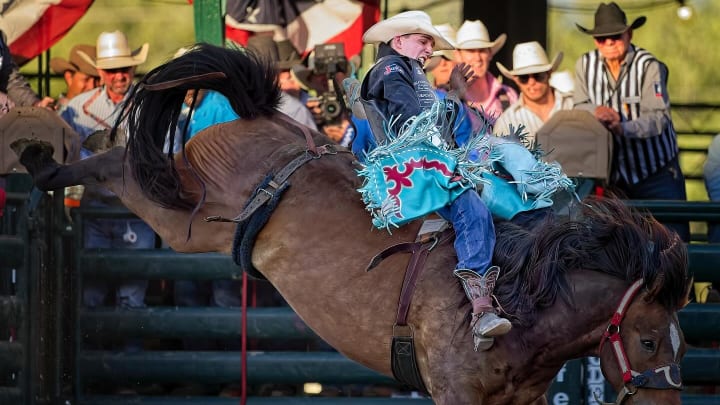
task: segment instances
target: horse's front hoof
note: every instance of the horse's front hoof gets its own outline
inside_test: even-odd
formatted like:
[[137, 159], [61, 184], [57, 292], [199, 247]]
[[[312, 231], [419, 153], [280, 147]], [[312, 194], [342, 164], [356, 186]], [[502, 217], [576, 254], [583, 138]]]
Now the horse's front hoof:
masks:
[[42, 183], [50, 174], [55, 172], [58, 166], [53, 157], [54, 150], [53, 145], [43, 140], [22, 138], [11, 142], [10, 147], [19, 158], [19, 162], [25, 167], [35, 183], [39, 188], [44, 190]]
[[23, 156], [28, 158], [39, 157], [46, 157], [44, 156], [52, 157], [54, 150], [53, 146], [48, 142], [37, 139], [20, 138], [14, 141], [10, 144], [10, 147], [19, 158], [21, 158], [21, 164]]

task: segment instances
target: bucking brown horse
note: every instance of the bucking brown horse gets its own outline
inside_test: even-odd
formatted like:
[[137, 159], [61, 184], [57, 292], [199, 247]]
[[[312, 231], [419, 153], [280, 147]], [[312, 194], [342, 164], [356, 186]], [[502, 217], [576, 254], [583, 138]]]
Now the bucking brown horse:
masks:
[[[358, 192], [357, 161], [351, 153], [328, 145], [329, 139], [296, 125], [275, 110], [279, 93], [271, 65], [247, 53], [200, 44], [190, 52], [149, 72], [125, 109], [130, 126], [128, 148], [118, 147], [67, 166], [54, 162], [50, 145], [34, 140], [17, 141], [12, 145], [42, 191], [76, 184], [99, 184], [109, 188], [178, 252], [238, 252], [233, 243], [242, 239], [234, 222], [205, 221], [208, 217], [236, 218], [255, 205], [271, 206], [249, 252], [251, 262], [279, 291], [290, 305], [317, 334], [346, 356], [385, 375], [392, 375], [390, 346], [408, 254], [389, 255], [371, 271], [365, 271], [371, 259], [390, 246], [414, 240], [420, 224], [413, 222], [391, 232], [374, 229]], [[526, 227], [498, 221], [494, 264], [502, 268], [495, 297], [515, 326], [508, 335], [497, 338], [491, 350], [475, 353], [468, 321], [472, 308], [452, 271], [456, 262], [453, 245], [444, 241], [432, 249], [418, 278], [407, 317], [413, 332], [419, 374], [428, 393], [437, 404], [542, 404], [552, 379], [568, 359], [599, 355], [605, 376], [619, 392], [617, 404], [680, 404], [679, 364], [686, 348], [676, 313], [686, 303], [689, 286], [686, 249], [681, 241], [652, 218], [627, 209], [618, 199], [586, 199], [572, 215]], [[242, 119], [212, 126], [196, 135], [174, 155], [163, 150], [179, 141], [174, 135], [186, 91], [201, 88], [224, 94]]]

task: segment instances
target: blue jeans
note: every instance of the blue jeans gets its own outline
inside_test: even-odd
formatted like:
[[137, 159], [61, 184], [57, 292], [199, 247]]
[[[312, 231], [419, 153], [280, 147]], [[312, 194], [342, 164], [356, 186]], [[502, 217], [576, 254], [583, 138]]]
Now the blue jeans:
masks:
[[[621, 183], [614, 184], [611, 189], [616, 188], [629, 199], [666, 200], [679, 200], [686, 201], [685, 179], [676, 157], [664, 167], [656, 173], [634, 185], [629, 185]], [[662, 222], [666, 227], [678, 234], [683, 241], [688, 242], [690, 238], [689, 222]]]
[[460, 195], [453, 203], [436, 211], [440, 216], [452, 223], [455, 230], [456, 236], [454, 245], [458, 259], [457, 269], [470, 269], [483, 276], [491, 265], [495, 241], [495, 233], [492, 215], [475, 190], [468, 190]]
[[[104, 248], [149, 249], [155, 247], [155, 233], [146, 223], [137, 219], [102, 219], [85, 220], [84, 237], [84, 245], [85, 249]], [[116, 306], [124, 308], [145, 308], [144, 300], [148, 282], [144, 280], [123, 280], [118, 283], [113, 283], [116, 299]], [[91, 308], [101, 306], [111, 290], [109, 282], [102, 280], [83, 280], [83, 305]]]

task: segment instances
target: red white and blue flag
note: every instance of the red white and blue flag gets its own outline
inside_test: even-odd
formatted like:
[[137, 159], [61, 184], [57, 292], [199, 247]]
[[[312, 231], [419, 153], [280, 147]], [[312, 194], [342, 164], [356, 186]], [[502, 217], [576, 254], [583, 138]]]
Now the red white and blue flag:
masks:
[[4, 33], [15, 61], [20, 65], [32, 59], [48, 49], [62, 38], [86, 12], [94, 0], [2, 0], [0, 4], [0, 28]]
[[362, 48], [362, 36], [366, 29], [378, 21], [380, 13], [379, 0], [227, 0], [227, 13], [225, 18], [226, 30], [226, 38], [243, 45], [247, 44], [247, 39], [256, 32], [275, 32], [277, 39], [288, 38], [303, 55], [309, 53], [317, 44], [343, 42], [346, 55], [349, 58], [360, 53]]

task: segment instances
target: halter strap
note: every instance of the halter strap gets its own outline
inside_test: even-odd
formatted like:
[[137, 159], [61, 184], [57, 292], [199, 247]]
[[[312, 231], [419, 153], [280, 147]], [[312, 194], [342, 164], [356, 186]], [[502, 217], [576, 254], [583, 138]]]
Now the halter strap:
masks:
[[604, 333], [600, 343], [599, 353], [601, 351], [606, 340], [611, 341], [613, 352], [617, 360], [623, 376], [623, 380], [625, 384], [631, 382], [632, 378], [632, 372], [629, 361], [626, 354], [622, 343], [622, 339], [620, 333], [620, 326], [630, 304], [643, 284], [643, 280], [639, 279], [632, 284], [625, 293], [612, 317], [609, 325]]
[[[643, 280], [639, 279], [630, 286], [623, 296], [600, 342], [598, 355], [602, 352], [605, 341], [609, 340], [623, 377], [623, 387], [614, 404], [619, 405], [623, 404], [628, 397], [634, 395], [639, 388], [664, 389], [682, 390], [682, 383], [679, 364], [674, 363], [657, 366], [642, 373], [633, 371], [623, 345], [619, 327], [631, 303], [643, 285]], [[600, 404], [609, 404], [598, 400]]]

